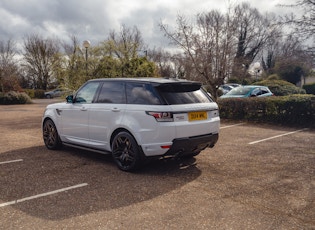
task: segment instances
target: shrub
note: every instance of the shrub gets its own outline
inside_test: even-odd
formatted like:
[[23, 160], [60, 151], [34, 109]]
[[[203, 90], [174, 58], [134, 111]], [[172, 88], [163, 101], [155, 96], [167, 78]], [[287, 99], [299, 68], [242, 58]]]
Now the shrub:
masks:
[[45, 91], [44, 90], [36, 89], [34, 93], [35, 94], [35, 98], [45, 98]]
[[43, 90], [37, 89], [33, 90], [35, 89], [24, 89], [25, 93], [28, 94], [29, 97], [32, 98], [45, 98], [45, 93], [44, 95], [45, 91]]
[[24, 92], [31, 98], [35, 98], [35, 90], [33, 89], [24, 89]]
[[294, 95], [274, 97], [256, 98], [232, 98], [218, 99], [218, 103], [220, 110], [220, 117], [224, 119], [236, 119], [253, 121], [262, 122], [266, 122], [282, 124], [306, 125], [315, 126], [315, 97], [312, 95], [306, 95]]
[[306, 90], [306, 93], [311, 94], [315, 94], [315, 83], [311, 84], [307, 84], [303, 86], [303, 89]]
[[267, 80], [260, 81], [255, 83], [255, 85], [261, 85], [268, 86], [274, 95], [279, 96], [283, 96], [295, 94], [305, 94], [306, 92], [305, 90], [295, 86], [295, 85], [289, 82], [282, 80], [271, 80], [267, 79]]
[[5, 105], [12, 104], [28, 104], [32, 103], [31, 99], [27, 94], [23, 92], [23, 93], [16, 92], [14, 91], [9, 91], [11, 92], [4, 93], [0, 93], [0, 104], [7, 104]]
[[277, 74], [273, 74], [269, 76], [268, 76], [267, 80], [280, 80], [280, 78]]

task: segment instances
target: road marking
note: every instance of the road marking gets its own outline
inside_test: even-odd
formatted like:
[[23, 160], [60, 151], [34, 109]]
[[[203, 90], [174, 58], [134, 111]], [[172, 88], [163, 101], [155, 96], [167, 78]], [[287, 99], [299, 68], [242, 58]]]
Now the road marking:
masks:
[[239, 126], [245, 123], [240, 123], [238, 124], [231, 125], [220, 127], [220, 129], [223, 129], [232, 127]]
[[7, 164], [11, 163], [20, 162], [24, 160], [22, 159], [16, 159], [18, 160], [14, 160], [8, 161], [0, 162], [0, 166], [2, 164]]
[[68, 190], [69, 190], [78, 188], [89, 185], [87, 183], [84, 183], [76, 185], [73, 186], [60, 189], [52, 191], [49, 192], [36, 195], [24, 198], [13, 201], [8, 202], [0, 204], [0, 207], [3, 207], [19, 203], [30, 200], [35, 199], [42, 197], [47, 196], [58, 193], [67, 191]]
[[251, 142], [249, 143], [250, 145], [258, 143], [272, 139], [278, 138], [281, 137], [288, 135], [295, 134], [293, 133], [301, 132], [309, 129], [307, 128], [303, 128], [305, 129], [302, 129], [286, 133], [279, 135], [278, 135], [271, 137], [263, 139], [256, 141]]

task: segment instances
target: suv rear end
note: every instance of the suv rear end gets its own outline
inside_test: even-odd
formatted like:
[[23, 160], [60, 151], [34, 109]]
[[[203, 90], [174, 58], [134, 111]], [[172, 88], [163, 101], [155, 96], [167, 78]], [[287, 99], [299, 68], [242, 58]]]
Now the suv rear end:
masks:
[[[217, 104], [209, 97], [207, 93], [202, 90], [200, 83], [185, 81], [172, 81], [158, 84], [153, 84], [153, 88], [160, 97], [161, 105], [149, 106], [142, 106], [143, 111], [152, 118], [143, 117], [142, 121], [149, 119], [144, 130], [140, 129], [138, 142], [139, 142], [146, 156], [157, 156], [161, 155], [168, 156], [197, 155], [199, 152], [207, 147], [213, 147], [218, 139], [219, 128], [220, 122], [218, 108]], [[134, 105], [127, 109], [130, 111]]]

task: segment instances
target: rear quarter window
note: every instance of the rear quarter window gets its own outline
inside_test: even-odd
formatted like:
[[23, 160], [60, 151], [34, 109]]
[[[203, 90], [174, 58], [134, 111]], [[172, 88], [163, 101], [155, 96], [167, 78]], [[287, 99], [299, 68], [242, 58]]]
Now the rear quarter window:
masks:
[[127, 83], [126, 86], [127, 103], [130, 104], [134, 104], [153, 105], [160, 105], [161, 103], [160, 99], [158, 95], [150, 84], [140, 83]]

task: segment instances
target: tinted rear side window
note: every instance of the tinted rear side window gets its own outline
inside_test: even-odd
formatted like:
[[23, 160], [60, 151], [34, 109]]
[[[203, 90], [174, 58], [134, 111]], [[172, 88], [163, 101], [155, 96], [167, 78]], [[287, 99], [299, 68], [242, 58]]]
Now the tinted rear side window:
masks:
[[176, 84], [172, 84], [174, 85], [161, 86], [157, 87], [157, 89], [163, 98], [167, 103], [168, 104], [182, 104], [203, 103], [208, 103], [213, 101], [207, 96], [207, 95], [205, 91], [200, 88], [200, 85], [192, 84], [194, 85], [183, 84], [185, 85]]
[[122, 104], [126, 103], [125, 91], [124, 84], [123, 82], [104, 82], [101, 89], [98, 97], [96, 101], [96, 103], [109, 103]]
[[161, 104], [160, 100], [158, 96], [155, 92], [153, 88], [150, 84], [138, 83], [131, 82], [126, 84], [126, 88], [127, 102], [129, 104], [142, 104], [153, 105], [157, 105]]

